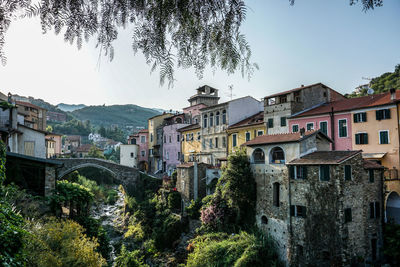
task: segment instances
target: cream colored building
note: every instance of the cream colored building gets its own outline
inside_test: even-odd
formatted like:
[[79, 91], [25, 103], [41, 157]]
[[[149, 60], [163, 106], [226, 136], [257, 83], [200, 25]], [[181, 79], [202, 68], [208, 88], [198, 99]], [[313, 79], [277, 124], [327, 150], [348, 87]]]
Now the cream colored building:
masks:
[[126, 166], [137, 168], [138, 168], [138, 157], [139, 145], [135, 144], [123, 144], [121, 145], [120, 146], [120, 164]]

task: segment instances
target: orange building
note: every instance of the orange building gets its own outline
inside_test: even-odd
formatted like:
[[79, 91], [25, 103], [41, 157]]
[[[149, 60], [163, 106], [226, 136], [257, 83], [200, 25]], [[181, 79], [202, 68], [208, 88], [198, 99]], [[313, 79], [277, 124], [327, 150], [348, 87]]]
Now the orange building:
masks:
[[46, 121], [47, 117], [46, 114], [46, 109], [40, 107], [35, 105], [28, 102], [18, 101], [16, 101], [17, 106], [18, 110], [18, 113], [24, 116], [24, 125], [33, 129], [38, 130], [45, 131], [46, 129]]

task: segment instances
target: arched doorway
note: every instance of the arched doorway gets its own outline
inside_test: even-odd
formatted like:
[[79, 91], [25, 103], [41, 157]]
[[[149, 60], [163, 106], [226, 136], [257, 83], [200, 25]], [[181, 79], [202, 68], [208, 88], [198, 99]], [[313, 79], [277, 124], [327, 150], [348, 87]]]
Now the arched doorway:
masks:
[[400, 197], [398, 193], [396, 192], [391, 192], [387, 198], [386, 203], [386, 221], [390, 223], [390, 222], [398, 224], [400, 224]]
[[143, 161], [139, 162], [139, 170], [145, 172], [149, 171], [148, 170], [148, 165], [146, 161]]

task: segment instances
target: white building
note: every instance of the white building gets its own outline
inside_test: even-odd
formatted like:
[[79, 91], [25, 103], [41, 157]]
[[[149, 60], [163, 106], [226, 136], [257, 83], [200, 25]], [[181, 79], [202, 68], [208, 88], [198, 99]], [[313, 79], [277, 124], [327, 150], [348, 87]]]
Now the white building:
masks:
[[137, 168], [138, 168], [138, 157], [139, 145], [133, 144], [123, 144], [121, 145], [120, 146], [120, 164], [126, 166]]

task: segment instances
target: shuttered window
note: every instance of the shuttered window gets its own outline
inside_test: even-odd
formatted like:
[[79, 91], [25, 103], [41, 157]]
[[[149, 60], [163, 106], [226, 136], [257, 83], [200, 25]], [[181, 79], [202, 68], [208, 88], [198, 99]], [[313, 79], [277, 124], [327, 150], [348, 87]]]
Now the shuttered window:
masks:
[[320, 128], [321, 132], [322, 132], [326, 135], [327, 135], [327, 131], [328, 131], [327, 127], [327, 123], [326, 121], [322, 121], [321, 123], [320, 121]]
[[30, 156], [35, 156], [34, 149], [35, 151], [35, 142], [33, 141], [25, 141], [24, 144], [24, 149], [25, 155]]
[[347, 120], [345, 119], [341, 119], [338, 124], [339, 126], [339, 137], [347, 137]]
[[356, 113], [353, 115], [353, 119], [354, 123], [365, 122], [367, 121], [367, 117], [366, 112], [359, 112], [361, 113]]
[[329, 181], [330, 179], [330, 166], [328, 165], [320, 165], [319, 176], [320, 176], [320, 180], [323, 181]]
[[366, 133], [358, 133], [356, 134], [355, 135], [355, 143], [358, 144], [368, 144], [368, 134]]
[[376, 110], [376, 120], [380, 120], [389, 119], [391, 118], [390, 113], [390, 109], [384, 109], [380, 110]]
[[345, 165], [344, 168], [344, 172], [345, 180], [351, 180], [352, 176], [351, 169], [351, 165]]
[[345, 219], [345, 223], [351, 222], [352, 220], [352, 212], [351, 208], [346, 208], [344, 211]]

